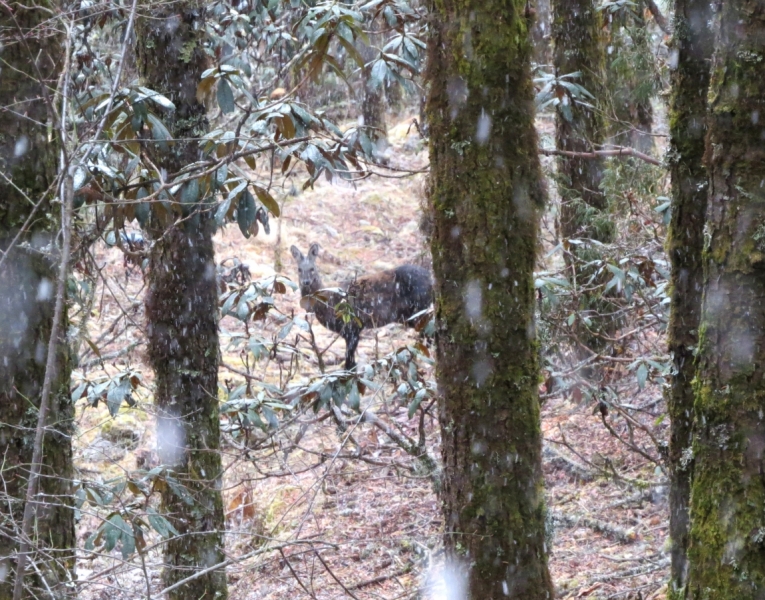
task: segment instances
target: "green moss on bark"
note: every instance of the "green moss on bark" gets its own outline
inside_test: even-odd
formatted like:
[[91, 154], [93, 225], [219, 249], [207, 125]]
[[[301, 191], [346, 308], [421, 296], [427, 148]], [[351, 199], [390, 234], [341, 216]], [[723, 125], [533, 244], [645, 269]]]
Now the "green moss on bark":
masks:
[[761, 598], [765, 587], [765, 425], [765, 310], [761, 299], [765, 296], [765, 266], [752, 250], [756, 246], [758, 229], [765, 220], [765, 194], [762, 187], [765, 159], [762, 141], [765, 130], [765, 81], [762, 58], [765, 54], [765, 1], [728, 1], [721, 6], [717, 21], [716, 44], [709, 95], [709, 132], [706, 146], [710, 185], [706, 220], [705, 284], [702, 308], [698, 364], [695, 387], [693, 446], [694, 458], [690, 508], [689, 570], [685, 598], [740, 600]]
[[[199, 570], [223, 562], [223, 535], [225, 524], [221, 494], [222, 472], [219, 450], [219, 421], [217, 391], [218, 343], [216, 312], [217, 300], [212, 238], [214, 223], [210, 217], [203, 217], [201, 225], [168, 230], [161, 243], [155, 245], [151, 258], [150, 284], [146, 302], [150, 346], [149, 357], [156, 376], [155, 404], [158, 412], [158, 448], [160, 460], [172, 468], [174, 476], [183, 484], [193, 501], [180, 496], [170, 487], [162, 491], [162, 510], [181, 534], [167, 543], [164, 558], [170, 566], [164, 572], [164, 585], [171, 585]], [[196, 598], [207, 600], [222, 599], [227, 596], [225, 569], [220, 569], [183, 586], [168, 596], [175, 599]]]
[[676, 64], [672, 74], [672, 91], [670, 114], [670, 165], [672, 181], [672, 215], [667, 246], [672, 268], [671, 283], [671, 311], [668, 332], [668, 348], [673, 357], [674, 373], [667, 399], [671, 424], [669, 462], [671, 474], [670, 497], [670, 535], [672, 542], [670, 595], [682, 597], [687, 575], [688, 514], [691, 470], [690, 453], [692, 434], [694, 393], [692, 383], [695, 373], [695, 351], [698, 344], [703, 280], [703, 233], [708, 191], [707, 172], [704, 163], [707, 100], [713, 39], [710, 23], [712, 16], [711, 5], [705, 0], [677, 0], [675, 7], [674, 35], [672, 49], [676, 57]]
[[431, 130], [430, 147], [431, 169], [430, 197], [434, 226], [431, 242], [437, 295], [437, 377], [441, 395], [440, 418], [443, 437], [445, 541], [449, 557], [469, 563], [469, 597], [476, 599], [505, 598], [548, 599], [553, 597], [544, 544], [545, 515], [540, 464], [541, 442], [537, 388], [539, 377], [533, 317], [533, 270], [537, 241], [538, 215], [545, 198], [538, 158], [530, 70], [529, 22], [523, 1], [441, 0], [434, 2], [428, 73], [431, 86], [427, 110]]

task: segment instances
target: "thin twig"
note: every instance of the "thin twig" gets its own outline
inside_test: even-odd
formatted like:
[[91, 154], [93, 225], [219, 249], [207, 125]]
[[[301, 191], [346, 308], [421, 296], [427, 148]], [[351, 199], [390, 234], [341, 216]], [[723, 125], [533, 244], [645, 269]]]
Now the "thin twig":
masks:
[[119, 63], [111, 91], [102, 117], [98, 125], [97, 130], [93, 138], [96, 144], [104, 128], [113, 104], [117, 91], [119, 87], [122, 73], [126, 59], [136, 15], [137, 11], [137, 0], [133, 0], [124, 37], [124, 43]]
[[[194, 573], [188, 577], [177, 582], [172, 585], [165, 588], [158, 593], [157, 598], [162, 597], [171, 592], [187, 584], [216, 570], [223, 569], [231, 564], [240, 563], [249, 558], [275, 550], [299, 544], [308, 544], [312, 546], [317, 542], [311, 541], [295, 540], [291, 542], [286, 542], [273, 547], [260, 548], [236, 558], [230, 558]], [[333, 544], [322, 542], [323, 545], [334, 547]], [[314, 549], [315, 555], [320, 554]]]
[[346, 593], [348, 595], [355, 600], [359, 600], [359, 598], [348, 589], [339, 579], [329, 567], [321, 555], [319, 551], [315, 551], [315, 555], [319, 560], [322, 564], [328, 573], [332, 578]]

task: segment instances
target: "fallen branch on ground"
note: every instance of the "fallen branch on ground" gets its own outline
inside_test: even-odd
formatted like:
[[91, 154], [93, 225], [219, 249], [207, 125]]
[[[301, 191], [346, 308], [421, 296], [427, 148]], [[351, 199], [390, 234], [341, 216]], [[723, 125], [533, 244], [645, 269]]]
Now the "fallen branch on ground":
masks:
[[637, 536], [635, 532], [624, 529], [616, 525], [603, 521], [584, 516], [573, 516], [562, 513], [558, 511], [552, 511], [552, 517], [555, 524], [559, 524], [563, 526], [570, 527], [585, 526], [605, 536], [625, 544], [629, 544], [637, 541]]

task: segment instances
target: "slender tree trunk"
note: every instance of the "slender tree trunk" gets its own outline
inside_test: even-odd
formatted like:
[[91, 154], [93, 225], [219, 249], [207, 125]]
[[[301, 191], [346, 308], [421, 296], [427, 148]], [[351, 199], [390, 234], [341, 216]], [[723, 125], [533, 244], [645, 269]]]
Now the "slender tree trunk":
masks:
[[552, 60], [551, 19], [552, 5], [551, 0], [537, 0], [532, 4], [536, 13], [534, 17], [531, 33], [534, 51], [533, 52], [533, 61], [539, 65], [549, 65]]
[[[605, 61], [602, 17], [593, 0], [553, 0], [554, 15], [552, 34], [554, 42], [554, 65], [557, 76], [578, 72], [582, 75], [575, 81], [598, 99], [604, 97]], [[604, 164], [603, 158], [589, 159], [561, 156], [558, 160], [558, 188], [561, 199], [560, 232], [562, 238], [593, 237], [601, 241], [611, 241], [613, 229], [606, 214], [598, 220], [591, 209], [603, 214], [607, 207], [606, 199], [601, 187]], [[575, 102], [569, 97], [569, 103], [559, 109], [556, 116], [556, 147], [560, 150], [578, 152], [590, 151], [603, 143], [606, 129], [602, 114], [591, 103]]]
[[404, 107], [404, 96], [405, 90], [403, 85], [397, 81], [387, 81], [385, 85], [385, 97], [387, 109], [391, 110], [395, 115], [399, 115]]
[[[213, 216], [199, 203], [190, 209], [182, 223], [162, 221], [159, 210], [152, 213], [152, 237], [156, 239], [150, 258], [149, 287], [146, 302], [149, 338], [149, 357], [156, 376], [155, 404], [158, 411], [157, 433], [160, 457], [186, 489], [193, 500], [179, 496], [171, 485], [162, 490], [162, 508], [181, 535], [170, 540], [166, 546], [164, 584], [171, 585], [194, 573], [224, 561], [223, 536], [225, 525], [221, 493], [222, 473], [219, 449], [217, 293], [212, 236], [215, 228]], [[207, 127], [204, 106], [196, 101], [196, 87], [207, 64], [202, 42], [204, 27], [204, 9], [202, 5], [189, 2], [156, 8], [137, 24], [137, 53], [139, 70], [146, 86], [169, 97], [176, 105], [176, 112], [162, 116], [173, 137], [178, 140], [167, 152], [156, 152], [156, 162], [170, 173], [200, 158], [196, 139], [204, 134]], [[227, 596], [225, 569], [218, 569], [183, 586], [168, 595], [173, 600], [224, 600]]]
[[765, 388], [765, 191], [765, 148], [762, 143], [765, 126], [765, 0], [729, 0], [718, 9], [716, 39], [709, 94], [709, 130], [706, 145], [710, 184], [705, 232], [705, 282], [699, 338], [698, 366], [695, 387], [695, 412], [690, 513], [689, 569], [685, 595], [686, 599], [745, 600], [762, 598], [765, 593]]
[[[58, 253], [54, 239], [60, 225], [58, 207], [50, 204], [55, 190], [50, 187], [56, 177], [57, 145], [50, 142], [48, 128], [52, 125], [43, 87], [55, 90], [61, 66], [62, 36], [43, 24], [51, 22], [51, 5], [30, 9], [15, 3], [0, 8], [0, 33], [3, 41], [0, 55], [3, 65], [0, 81], [0, 172], [0, 293], [0, 573], [0, 600], [11, 599], [15, 577], [13, 556], [20, 529], [44, 375], [48, 345], [53, 324]], [[56, 364], [51, 393], [32, 543], [41, 553], [32, 555], [26, 564], [34, 563], [39, 572], [30, 569], [24, 598], [62, 598], [72, 595], [75, 539], [72, 483], [73, 477], [71, 438], [73, 427], [73, 410], [69, 390], [71, 368], [66, 340], [62, 337], [57, 347]], [[10, 246], [38, 200], [42, 204], [15, 244]], [[65, 313], [60, 331], [67, 331]], [[48, 101], [56, 96], [49, 90]]]
[[[580, 76], [575, 81], [595, 98], [574, 98], [570, 95], [564, 97], [565, 104], [559, 105], [556, 117], [556, 147], [562, 151], [584, 152], [591, 151], [603, 143], [607, 131], [601, 104], [605, 102], [605, 45], [602, 14], [593, 0], [553, 0], [553, 18], [554, 64], [557, 77], [578, 72]], [[604, 158], [590, 159], [562, 156], [557, 159], [557, 179], [560, 202], [558, 225], [558, 236], [566, 243], [573, 238], [588, 238], [607, 243], [613, 241], [615, 229], [601, 185], [605, 163]], [[598, 315], [613, 313], [612, 305], [598, 294], [584, 292], [579, 295], [579, 309], [593, 316], [588, 323], [578, 319], [575, 324], [577, 337], [586, 347], [575, 346], [571, 351], [578, 362], [590, 354], [587, 348], [598, 352], [603, 346], [603, 340], [592, 332], [612, 334], [619, 324], [612, 318]], [[580, 281], [594, 275], [593, 270], [583, 266], [603, 257], [600, 247], [592, 245], [580, 246], [571, 245], [565, 259], [572, 272], [578, 272]], [[582, 369], [582, 375], [594, 378], [595, 368]]]
[[539, 372], [534, 320], [533, 270], [537, 244], [538, 218], [545, 195], [537, 152], [530, 64], [529, 18], [525, 1], [444, 0], [434, 3], [428, 64], [431, 177], [430, 200], [435, 225], [431, 241], [437, 297], [437, 379], [441, 395], [440, 418], [443, 439], [445, 543], [451, 569], [465, 569], [468, 599], [481, 600], [508, 598], [530, 600], [554, 598], [545, 548], [545, 514], [540, 461], [541, 445], [538, 391]]
[[673, 358], [674, 372], [668, 397], [668, 411], [671, 417], [670, 456], [671, 481], [670, 492], [670, 537], [672, 541], [670, 594], [682, 595], [687, 576], [688, 506], [690, 498], [691, 451], [694, 397], [692, 383], [695, 373], [695, 351], [697, 346], [703, 282], [703, 234], [708, 192], [707, 172], [703, 162], [706, 128], [707, 95], [713, 39], [710, 23], [712, 16], [711, 4], [706, 0], [676, 0], [673, 49], [677, 62], [672, 75], [672, 90], [670, 119], [672, 194], [672, 217], [667, 247], [672, 266], [671, 314], [668, 330], [668, 345]]
[[655, 79], [655, 58], [651, 42], [650, 31], [644, 17], [645, 8], [643, 0], [637, 0], [634, 4], [626, 3], [614, 13], [609, 13], [609, 27], [610, 37], [608, 44], [610, 50], [606, 71], [610, 100], [615, 120], [611, 125], [613, 142], [623, 145], [628, 145], [644, 153], [651, 153], [655, 144], [651, 134], [653, 122], [653, 112], [651, 101], [657, 90]]
[[[372, 66], [366, 66], [362, 71], [362, 84], [363, 88], [362, 103], [362, 118], [367, 134], [381, 151], [387, 143], [387, 126], [385, 118], [386, 111], [385, 90], [385, 82], [375, 82], [372, 77]], [[367, 65], [379, 56], [374, 47], [359, 41], [356, 45], [361, 57]], [[373, 33], [370, 37], [370, 42], [378, 36]]]

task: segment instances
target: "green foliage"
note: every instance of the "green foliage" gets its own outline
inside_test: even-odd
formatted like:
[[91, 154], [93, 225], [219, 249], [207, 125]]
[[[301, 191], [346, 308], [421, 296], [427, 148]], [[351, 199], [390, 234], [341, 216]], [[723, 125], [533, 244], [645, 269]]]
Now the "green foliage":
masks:
[[[105, 16], [78, 29], [83, 42], [92, 42], [99, 50], [80, 62], [76, 80], [78, 119], [85, 125], [102, 124], [105, 144], [83, 146], [74, 171], [77, 207], [106, 203], [108, 215], [118, 228], [136, 219], [143, 228], [153, 222], [163, 226], [201, 210], [214, 209], [218, 225], [236, 221], [244, 236], [257, 235], [260, 225], [267, 231], [269, 215], [279, 216], [273, 177], [257, 169], [262, 154], [276, 155], [269, 168], [281, 168], [281, 176], [290, 176], [301, 162], [309, 173], [303, 187], [309, 187], [321, 176], [351, 179], [364, 175], [364, 160], [373, 156], [375, 148], [364, 128], [350, 127], [343, 131], [330, 121], [320, 108], [300, 101], [300, 85], [289, 91], [280, 87], [281, 80], [299, 78], [317, 81], [327, 72], [350, 84], [355, 69], [366, 67], [354, 44], [368, 41], [364, 29], [371, 20], [383, 20], [391, 33], [372, 64], [372, 83], [378, 87], [394, 81], [412, 90], [411, 81], [419, 73], [425, 44], [420, 38], [420, 13], [403, 0], [376, 0], [358, 5], [334, 2], [311, 5], [256, 1], [235, 6], [222, 2], [210, 3], [199, 20], [205, 27], [196, 37], [186, 37], [178, 59], [188, 62], [194, 52], [203, 52], [213, 64], [201, 74], [196, 89], [196, 100], [235, 122], [207, 133], [197, 117], [179, 119], [172, 100], [136, 81], [118, 91], [110, 104], [111, 71], [115, 57], [103, 55], [114, 41], [115, 24]], [[156, 166], [141, 149], [152, 142], [159, 151], [187, 155], [188, 141], [172, 137], [177, 129], [199, 135], [199, 160], [170, 173]], [[96, 40], [89, 40], [95, 26], [100, 33]], [[145, 42], [151, 45], [155, 32]]]
[[[653, 328], [658, 336], [665, 330], [669, 309], [669, 265], [662, 246], [670, 210], [665, 194], [667, 174], [664, 169], [633, 158], [607, 160], [601, 184], [609, 206], [606, 211], [597, 211], [576, 198], [570, 205], [592, 229], [582, 232], [582, 237], [564, 240], [544, 257], [549, 269], [537, 273], [535, 284], [538, 294], [539, 330], [551, 391], [576, 390], [576, 396], [593, 399], [600, 393], [598, 368], [609, 368], [609, 356], [624, 358], [632, 333]], [[627, 371], [633, 376], [639, 390], [649, 381], [664, 382], [670, 368], [670, 359], [661, 351], [648, 358], [640, 355], [628, 364]], [[608, 243], [598, 241], [597, 235], [611, 234]], [[562, 357], [575, 356], [573, 365]], [[590, 351], [576, 352], [585, 345]], [[566, 265], [562, 270], [553, 265]]]
[[[117, 415], [123, 403], [130, 407], [135, 406], [136, 402], [133, 396], [135, 390], [144, 385], [141, 373], [133, 370], [126, 370], [113, 375], [104, 374], [90, 379], [81, 376], [81, 381], [77, 385], [71, 395], [72, 402], [76, 402], [82, 398], [86, 398], [89, 405], [94, 408], [98, 407], [99, 402], [105, 403], [112, 417]], [[85, 339], [97, 356], [101, 356], [99, 349], [90, 340]]]
[[[362, 397], [367, 389], [379, 394], [383, 392], [383, 381], [395, 390], [387, 400], [407, 406], [410, 419], [419, 414], [435, 401], [435, 382], [427, 379], [421, 365], [433, 365], [428, 348], [421, 342], [400, 348], [368, 365], [359, 373], [338, 372], [322, 373], [303, 383], [280, 387], [266, 382], [253, 380], [226, 390], [221, 410], [224, 431], [236, 439], [251, 435], [253, 427], [270, 436], [279, 430], [285, 420], [289, 421], [301, 408], [309, 407], [315, 412], [329, 410], [332, 405], [360, 413]], [[253, 364], [274, 356], [279, 352], [287, 352], [297, 361], [301, 353], [300, 342], [312, 339], [313, 334], [309, 323], [301, 317], [281, 314], [276, 308], [274, 298], [276, 294], [285, 294], [289, 288], [294, 292], [298, 287], [284, 276], [273, 276], [244, 284], [228, 283], [220, 296], [221, 314], [245, 323], [272, 318], [279, 324], [278, 330], [271, 339], [267, 339], [257, 332], [234, 333], [223, 330], [228, 340], [226, 351], [243, 351], [249, 354], [246, 364]], [[423, 327], [425, 333], [434, 325], [430, 322]], [[342, 311], [344, 307], [338, 306], [335, 310]], [[295, 343], [289, 342], [294, 335]]]
[[616, 141], [623, 144], [631, 139], [630, 144], [646, 152], [651, 149], [650, 137], [640, 137], [638, 132], [630, 131], [630, 127], [651, 133], [653, 114], [651, 102], [659, 92], [668, 86], [668, 73], [665, 54], [660, 37], [645, 20], [642, 1], [619, 0], [613, 1], [606, 0], [601, 7], [606, 16], [609, 38], [607, 42], [609, 50], [606, 61], [606, 75], [608, 98], [604, 105], [610, 107], [609, 118], [612, 135], [616, 135]]
[[583, 76], [579, 71], [558, 76], [540, 71], [534, 82], [539, 87], [535, 99], [538, 112], [550, 108], [560, 110], [565, 119], [570, 122], [572, 119], [571, 104], [577, 104], [594, 110], [592, 102], [596, 100], [594, 96], [581, 85], [575, 82]]
[[87, 505], [89, 512], [99, 514], [101, 518], [101, 525], [85, 540], [84, 549], [90, 552], [96, 551], [110, 553], [118, 547], [124, 560], [129, 560], [136, 552], [141, 553], [147, 550], [148, 543], [147, 539], [150, 532], [155, 532], [165, 540], [180, 535], [176, 528], [150, 504], [153, 494], [167, 487], [171, 488], [191, 505], [195, 503], [181, 483], [168, 470], [161, 466], [147, 471], [139, 471], [126, 477], [122, 477], [99, 483], [82, 481], [75, 493], [75, 508], [80, 515]]
[[[641, 160], [630, 157], [629, 158], [609, 161], [604, 172], [602, 183], [604, 192], [612, 207], [612, 212], [624, 216], [634, 212], [638, 204], [656, 206], [660, 206], [666, 201], [665, 190], [666, 170], [662, 167], [650, 164]], [[663, 200], [657, 204], [658, 199]]]

